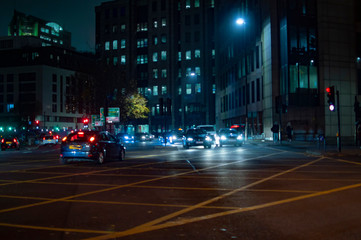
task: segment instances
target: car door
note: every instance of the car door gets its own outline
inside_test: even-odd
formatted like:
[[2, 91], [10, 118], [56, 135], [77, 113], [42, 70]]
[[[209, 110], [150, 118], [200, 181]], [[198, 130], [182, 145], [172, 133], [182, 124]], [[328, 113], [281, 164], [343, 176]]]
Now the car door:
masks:
[[108, 142], [109, 150], [111, 153], [111, 155], [112, 159], [116, 159], [118, 157], [119, 153], [119, 146], [118, 142], [114, 136], [108, 133], [107, 135], [109, 140]]
[[111, 147], [109, 144], [109, 139], [106, 133], [105, 132], [101, 132], [103, 133], [100, 133], [100, 140], [99, 142], [102, 148], [105, 153], [106, 158], [110, 159], [112, 158]]

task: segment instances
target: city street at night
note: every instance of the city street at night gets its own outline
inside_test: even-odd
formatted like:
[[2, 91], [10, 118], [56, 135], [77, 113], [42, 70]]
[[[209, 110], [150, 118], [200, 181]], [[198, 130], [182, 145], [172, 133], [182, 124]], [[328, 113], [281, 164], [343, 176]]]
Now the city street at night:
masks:
[[0, 200], [1, 204], [0, 217], [0, 239], [191, 239], [360, 239], [361, 233], [360, 211], [361, 207], [361, 163], [358, 150], [353, 154], [328, 152], [321, 154], [302, 147], [297, 147], [295, 142], [282, 145], [266, 142], [250, 140], [241, 147], [227, 146], [208, 149], [201, 147], [192, 147], [186, 150], [180, 145], [161, 146], [158, 141], [128, 144], [125, 160], [106, 162], [102, 165], [91, 162], [75, 162], [64, 165], [59, 163], [59, 146], [42, 146], [35, 149], [23, 148], [18, 151], [0, 151]]

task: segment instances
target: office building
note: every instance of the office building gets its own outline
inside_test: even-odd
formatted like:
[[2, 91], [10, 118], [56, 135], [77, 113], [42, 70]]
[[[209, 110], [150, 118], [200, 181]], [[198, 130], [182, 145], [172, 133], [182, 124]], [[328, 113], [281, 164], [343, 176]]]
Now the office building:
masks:
[[147, 98], [150, 111], [149, 118], [142, 122], [132, 122], [139, 127], [136, 131], [162, 132], [166, 130], [191, 127], [200, 124], [215, 124], [215, 118], [215, 66], [214, 35], [214, 6], [213, 1], [197, 0], [192, 1], [186, 0], [175, 1], [155, 0], [133, 1], [117, 0], [103, 3], [96, 8], [96, 50], [97, 60], [118, 74], [121, 78], [108, 79], [109, 84], [108, 94], [117, 86], [120, 89], [125, 89], [135, 80], [137, 90]]

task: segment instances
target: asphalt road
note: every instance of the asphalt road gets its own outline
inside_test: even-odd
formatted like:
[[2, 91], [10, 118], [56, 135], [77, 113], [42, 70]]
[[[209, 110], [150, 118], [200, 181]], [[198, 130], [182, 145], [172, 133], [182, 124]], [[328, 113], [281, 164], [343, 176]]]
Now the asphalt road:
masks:
[[178, 146], [160, 146], [153, 143], [140, 143], [128, 146], [125, 161], [108, 162], [102, 165], [89, 162], [73, 163], [61, 166], [58, 161], [59, 146], [42, 147], [38, 149], [0, 152], [0, 239], [52, 239], [158, 239], [185, 239], [189, 240], [208, 239], [280, 239], [361, 239], [361, 159], [349, 157], [313, 155], [291, 148], [249, 143], [239, 147], [229, 146], [209, 149], [193, 148], [186, 150]]

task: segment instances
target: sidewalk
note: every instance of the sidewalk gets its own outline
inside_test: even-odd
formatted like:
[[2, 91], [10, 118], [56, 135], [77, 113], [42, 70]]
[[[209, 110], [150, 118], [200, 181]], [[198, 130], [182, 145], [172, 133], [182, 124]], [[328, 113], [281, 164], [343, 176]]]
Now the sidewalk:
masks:
[[290, 142], [286, 140], [277, 143], [273, 143], [273, 141], [256, 139], [249, 139], [248, 142], [250, 144], [255, 144], [259, 145], [262, 144], [266, 146], [272, 147], [283, 148], [289, 148], [298, 151], [302, 151], [311, 154], [315, 155], [334, 156], [348, 156], [361, 157], [361, 148], [353, 145], [346, 146], [342, 145], [340, 153], [336, 145], [328, 145], [324, 146], [324, 145], [317, 142], [303, 141], [292, 141]]

